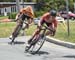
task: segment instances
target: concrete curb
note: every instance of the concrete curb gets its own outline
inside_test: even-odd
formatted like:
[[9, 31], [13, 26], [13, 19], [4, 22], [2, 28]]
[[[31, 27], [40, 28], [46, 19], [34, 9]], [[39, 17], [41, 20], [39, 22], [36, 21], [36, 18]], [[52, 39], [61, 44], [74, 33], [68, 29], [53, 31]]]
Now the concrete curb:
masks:
[[54, 43], [58, 45], [65, 46], [66, 47], [75, 49], [75, 44], [73, 43], [61, 41], [57, 39], [55, 39], [51, 37], [47, 36], [46, 38], [48, 42]]

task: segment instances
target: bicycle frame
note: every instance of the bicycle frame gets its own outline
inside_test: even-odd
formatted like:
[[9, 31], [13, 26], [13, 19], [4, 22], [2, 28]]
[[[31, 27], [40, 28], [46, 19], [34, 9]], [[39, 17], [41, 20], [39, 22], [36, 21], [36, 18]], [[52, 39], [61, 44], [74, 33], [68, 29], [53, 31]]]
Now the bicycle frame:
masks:
[[44, 32], [41, 33], [42, 37], [46, 36], [45, 32], [46, 34], [46, 30], [50, 30], [50, 31], [54, 32], [54, 31], [46, 26], [43, 25], [44, 28], [40, 29]]

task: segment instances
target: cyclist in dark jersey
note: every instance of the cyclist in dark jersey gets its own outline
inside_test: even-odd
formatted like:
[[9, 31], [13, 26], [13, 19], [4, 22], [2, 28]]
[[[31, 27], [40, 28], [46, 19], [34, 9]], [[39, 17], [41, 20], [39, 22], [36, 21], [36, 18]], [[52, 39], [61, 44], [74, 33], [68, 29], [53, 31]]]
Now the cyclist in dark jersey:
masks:
[[[27, 24], [25, 28], [28, 28], [29, 27], [29, 23], [30, 25], [33, 21], [34, 15], [33, 10], [31, 6], [27, 6], [27, 7], [21, 9], [20, 11], [16, 16], [16, 18], [17, 24], [12, 34], [9, 38], [12, 39], [15, 34], [16, 31], [19, 25], [23, 24], [24, 20], [27, 19], [27, 22], [26, 20]], [[24, 30], [24, 29], [23, 28], [23, 30]]]

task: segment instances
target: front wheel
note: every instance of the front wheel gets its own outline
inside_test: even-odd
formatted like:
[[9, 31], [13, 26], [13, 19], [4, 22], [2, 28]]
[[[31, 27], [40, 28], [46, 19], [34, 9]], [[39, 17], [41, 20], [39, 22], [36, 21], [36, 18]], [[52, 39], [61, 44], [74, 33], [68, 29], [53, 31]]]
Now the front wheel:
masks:
[[15, 39], [19, 34], [22, 27], [22, 26], [19, 25], [16, 30], [13, 37], [11, 42], [13, 43]]
[[27, 51], [31, 51], [30, 52], [35, 54], [36, 53], [40, 50], [45, 41], [45, 37], [42, 37], [42, 35], [40, 35], [34, 39], [31, 43], [27, 50]]

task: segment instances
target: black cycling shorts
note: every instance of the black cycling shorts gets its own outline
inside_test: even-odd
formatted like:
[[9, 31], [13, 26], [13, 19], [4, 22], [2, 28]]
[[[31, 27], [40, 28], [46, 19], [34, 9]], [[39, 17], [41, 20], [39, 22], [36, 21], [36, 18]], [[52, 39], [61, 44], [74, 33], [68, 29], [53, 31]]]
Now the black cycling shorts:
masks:
[[49, 23], [44, 20], [42, 20], [41, 22], [41, 26], [42, 25], [45, 23], [48, 27], [53, 24], [51, 23]]
[[30, 17], [25, 14], [22, 14], [18, 17], [21, 18], [23, 20], [25, 20], [25, 18], [30, 19], [32, 17]]

